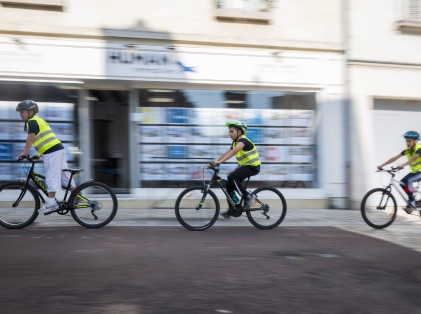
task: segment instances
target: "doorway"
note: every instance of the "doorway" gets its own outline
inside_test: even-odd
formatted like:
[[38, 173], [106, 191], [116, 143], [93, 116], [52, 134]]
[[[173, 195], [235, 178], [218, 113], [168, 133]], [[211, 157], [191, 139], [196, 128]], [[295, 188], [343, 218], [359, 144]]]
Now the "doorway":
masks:
[[129, 147], [128, 143], [129, 133], [128, 112], [129, 114], [128, 95], [128, 91], [100, 90], [90, 90], [90, 97], [92, 104], [92, 111], [93, 143], [92, 159], [93, 175], [96, 181], [102, 182], [110, 186], [117, 193], [129, 193]]

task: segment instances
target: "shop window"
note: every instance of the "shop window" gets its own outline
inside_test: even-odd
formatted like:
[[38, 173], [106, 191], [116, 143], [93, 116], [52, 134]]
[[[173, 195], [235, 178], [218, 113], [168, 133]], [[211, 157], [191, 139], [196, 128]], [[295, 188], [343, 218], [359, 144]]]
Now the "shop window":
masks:
[[239, 92], [227, 91], [224, 93], [225, 99], [225, 103], [228, 108], [246, 108], [247, 106], [247, 97], [246, 92]]
[[217, 19], [222, 21], [226, 20], [255, 23], [268, 23], [270, 20], [270, 12], [274, 4], [274, 0], [216, 0], [216, 6], [215, 15]]
[[[269, 182], [275, 186], [294, 188], [310, 188], [317, 187], [315, 124], [315, 95], [310, 93], [288, 93], [276, 91], [238, 91], [216, 90], [140, 90], [138, 136], [139, 140], [138, 151], [140, 157], [138, 177], [142, 187], [183, 187], [197, 182], [203, 179], [203, 167], [226, 151], [231, 143], [225, 123], [230, 120], [241, 120], [249, 126], [247, 136], [257, 145], [263, 164], [261, 173], [252, 179], [251, 186]], [[229, 162], [221, 166], [221, 173], [226, 176], [236, 165], [235, 157]], [[153, 94], [172, 100], [156, 102], [148, 100]], [[178, 98], [168, 95], [179, 95]]]

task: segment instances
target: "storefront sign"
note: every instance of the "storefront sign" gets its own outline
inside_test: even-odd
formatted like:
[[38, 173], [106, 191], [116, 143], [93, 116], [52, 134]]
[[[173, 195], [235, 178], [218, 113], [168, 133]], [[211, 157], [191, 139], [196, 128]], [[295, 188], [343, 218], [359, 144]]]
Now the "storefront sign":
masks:
[[26, 39], [19, 42], [14, 42], [9, 38], [0, 38], [0, 76], [11, 78], [15, 76], [69, 78], [81, 80], [88, 79], [132, 80], [139, 81], [194, 82], [212, 84], [227, 84], [240, 85], [244, 84], [263, 85], [300, 85], [307, 84], [312, 85], [341, 84], [342, 78], [341, 56], [330, 53], [317, 52], [285, 53], [279, 57], [265, 50], [253, 49], [233, 49], [213, 47], [204, 48], [192, 47], [180, 47], [172, 48], [161, 46], [132, 45], [124, 43], [110, 43], [85, 41]]

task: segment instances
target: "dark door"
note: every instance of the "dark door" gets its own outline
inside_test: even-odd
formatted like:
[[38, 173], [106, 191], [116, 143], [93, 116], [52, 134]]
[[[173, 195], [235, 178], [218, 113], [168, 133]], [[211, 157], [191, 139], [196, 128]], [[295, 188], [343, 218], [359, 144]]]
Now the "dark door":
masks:
[[93, 132], [93, 167], [95, 180], [106, 184], [113, 188], [117, 193], [129, 193], [129, 149], [128, 140], [129, 136], [128, 131], [128, 93], [125, 91], [109, 91], [95, 90], [90, 92], [90, 98], [92, 102]]

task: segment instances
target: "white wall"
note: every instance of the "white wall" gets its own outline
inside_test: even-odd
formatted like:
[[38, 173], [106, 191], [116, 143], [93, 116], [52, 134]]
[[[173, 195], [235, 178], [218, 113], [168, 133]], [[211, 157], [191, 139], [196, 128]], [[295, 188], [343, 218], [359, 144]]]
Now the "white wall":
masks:
[[[421, 90], [419, 86], [421, 79], [421, 35], [403, 33], [396, 28], [399, 17], [398, 10], [398, 0], [348, 0], [349, 23], [348, 28], [348, 84], [351, 107], [350, 116], [351, 123], [350, 127], [351, 143], [350, 151], [351, 169], [351, 205], [354, 209], [359, 207], [362, 198], [369, 188], [380, 184], [374, 170], [383, 156], [385, 161], [392, 154], [392, 149], [386, 154], [388, 145], [395, 147], [390, 141], [401, 140], [402, 130], [409, 126], [406, 118], [408, 114], [401, 116], [399, 107], [403, 101], [396, 101], [394, 106], [398, 115], [394, 120], [389, 117], [382, 116], [380, 111], [374, 111], [374, 105], [375, 99], [408, 100], [411, 104], [421, 99]], [[389, 139], [378, 138], [381, 133], [395, 136]], [[380, 126], [385, 129], [379, 131]], [[384, 149], [380, 150], [379, 145]]]
[[304, 47], [317, 49], [340, 50], [342, 30], [341, 25], [341, 1], [335, 0], [279, 0], [275, 2], [275, 6], [271, 13], [272, 18], [268, 26], [246, 23], [234, 23], [218, 21], [215, 16], [215, 0], [158, 0], [150, 1], [128, 0], [121, 1], [85, 0], [65, 0], [63, 12], [21, 9], [0, 7], [0, 30], [16, 34], [23, 32], [48, 34], [61, 33], [72, 37], [89, 36], [100, 37], [104, 36], [123, 37], [137, 39], [198, 42], [215, 42], [220, 44], [231, 45], [235, 44], [272, 47]]
[[421, 33], [417, 34], [411, 34], [402, 32], [398, 29], [399, 11], [399, 4], [404, 1], [398, 0], [348, 0], [349, 26], [349, 46], [350, 44], [349, 58], [353, 60], [369, 60], [385, 62], [421, 63]]

